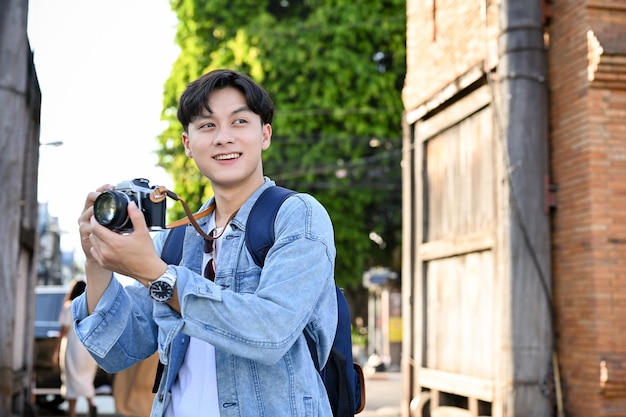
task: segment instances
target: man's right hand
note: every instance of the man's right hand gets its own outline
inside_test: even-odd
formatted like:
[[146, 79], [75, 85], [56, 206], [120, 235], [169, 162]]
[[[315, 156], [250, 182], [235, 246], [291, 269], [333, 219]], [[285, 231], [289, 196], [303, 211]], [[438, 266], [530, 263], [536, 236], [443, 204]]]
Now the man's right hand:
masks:
[[114, 189], [114, 186], [107, 184], [100, 187], [94, 192], [90, 192], [87, 196], [83, 210], [78, 220], [81, 246], [86, 258], [85, 265], [85, 269], [87, 285], [87, 303], [89, 314], [93, 313], [98, 302], [112, 279], [112, 272], [102, 267], [92, 255], [92, 244], [90, 238], [92, 234], [92, 228], [91, 219], [93, 216], [93, 207], [96, 199], [103, 191]]
[[90, 238], [92, 231], [91, 219], [94, 213], [94, 203], [97, 197], [103, 192], [109, 190], [114, 189], [114, 186], [107, 184], [100, 187], [94, 192], [90, 192], [87, 196], [83, 210], [78, 220], [79, 230], [82, 249], [86, 257], [86, 262], [91, 263], [95, 262], [95, 261], [91, 253], [92, 245]]

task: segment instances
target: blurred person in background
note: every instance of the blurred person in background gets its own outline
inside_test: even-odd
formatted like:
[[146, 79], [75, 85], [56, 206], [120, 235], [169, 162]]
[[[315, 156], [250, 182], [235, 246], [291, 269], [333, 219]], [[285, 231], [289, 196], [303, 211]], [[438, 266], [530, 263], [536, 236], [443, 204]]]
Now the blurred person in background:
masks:
[[60, 331], [57, 347], [53, 356], [53, 363], [58, 363], [61, 371], [61, 394], [68, 402], [68, 417], [76, 417], [76, 405], [78, 397], [86, 397], [89, 407], [89, 417], [97, 417], [97, 409], [94, 402], [95, 391], [94, 382], [98, 365], [77, 337], [74, 330], [71, 309], [71, 304], [74, 299], [86, 291], [86, 281], [76, 280], [70, 286], [59, 317]]
[[128, 368], [116, 373], [113, 383], [113, 394], [115, 405], [116, 413], [125, 417], [149, 417], [155, 394], [152, 392], [155, 381], [155, 372], [158, 366], [158, 352], [148, 358]]

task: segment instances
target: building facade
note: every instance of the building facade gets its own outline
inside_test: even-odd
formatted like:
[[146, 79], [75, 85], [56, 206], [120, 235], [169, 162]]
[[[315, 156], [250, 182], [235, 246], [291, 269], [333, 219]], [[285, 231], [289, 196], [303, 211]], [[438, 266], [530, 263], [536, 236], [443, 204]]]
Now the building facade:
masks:
[[407, 73], [403, 97], [405, 104], [403, 158], [403, 303], [404, 309], [403, 372], [405, 387], [404, 416], [626, 416], [626, 349], [620, 317], [625, 313], [626, 239], [626, 109], [626, 3], [620, 0], [560, 1], [522, 0], [407, 0]]

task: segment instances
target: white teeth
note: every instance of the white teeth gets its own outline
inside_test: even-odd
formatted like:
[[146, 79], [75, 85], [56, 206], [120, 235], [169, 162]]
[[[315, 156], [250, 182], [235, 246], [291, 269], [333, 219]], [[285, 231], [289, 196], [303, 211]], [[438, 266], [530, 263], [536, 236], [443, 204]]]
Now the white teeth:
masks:
[[219, 155], [214, 158], [217, 160], [237, 159], [240, 155], [239, 153], [231, 153], [229, 154]]

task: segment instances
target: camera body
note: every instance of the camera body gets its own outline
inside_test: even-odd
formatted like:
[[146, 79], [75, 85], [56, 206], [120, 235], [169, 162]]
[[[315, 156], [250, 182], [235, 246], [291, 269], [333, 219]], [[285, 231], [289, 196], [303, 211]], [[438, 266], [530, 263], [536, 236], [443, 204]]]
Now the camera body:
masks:
[[161, 230], [165, 228], [166, 200], [164, 199], [157, 203], [153, 202], [150, 198], [151, 193], [155, 190], [156, 186], [151, 187], [147, 179], [139, 178], [129, 181], [123, 181], [116, 185], [115, 189], [106, 191], [99, 195], [94, 202], [94, 216], [99, 223], [108, 228], [119, 233], [131, 232], [133, 229], [132, 223], [128, 215], [127, 206], [131, 201], [135, 202], [144, 215], [145, 220], [147, 225], [150, 230]]

